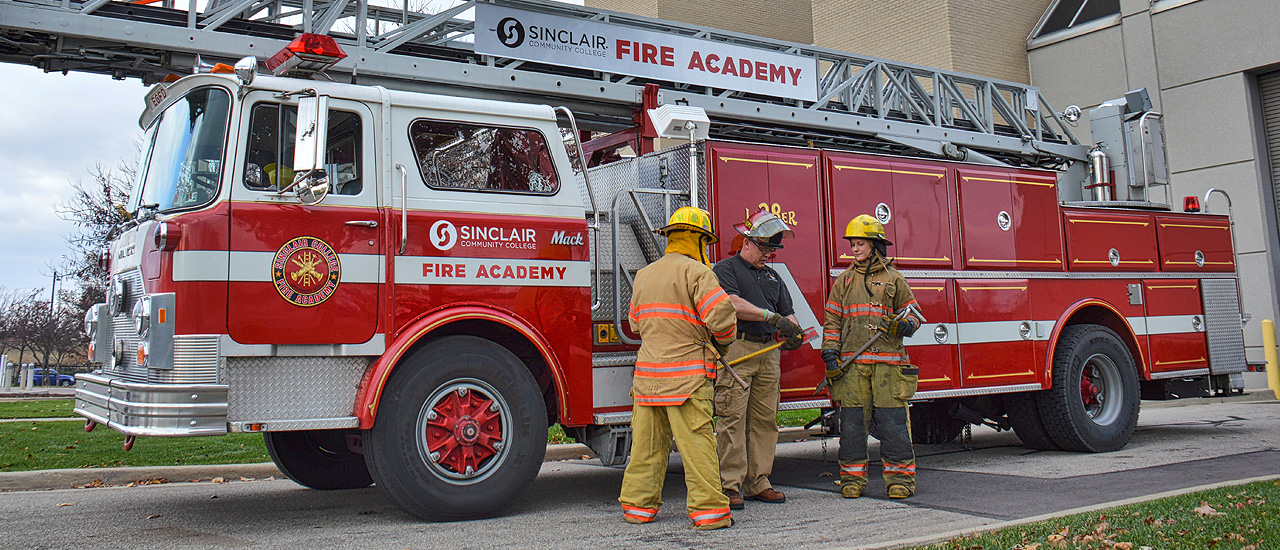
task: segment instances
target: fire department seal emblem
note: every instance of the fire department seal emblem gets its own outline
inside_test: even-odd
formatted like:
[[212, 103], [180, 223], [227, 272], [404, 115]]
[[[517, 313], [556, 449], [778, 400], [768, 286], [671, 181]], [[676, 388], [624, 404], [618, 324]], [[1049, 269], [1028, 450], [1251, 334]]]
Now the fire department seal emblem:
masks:
[[329, 244], [319, 238], [305, 236], [295, 238], [287, 242], [277, 251], [272, 262], [272, 280], [276, 289], [285, 300], [297, 306], [308, 307], [317, 306], [331, 297], [339, 285], [341, 268], [338, 256]]

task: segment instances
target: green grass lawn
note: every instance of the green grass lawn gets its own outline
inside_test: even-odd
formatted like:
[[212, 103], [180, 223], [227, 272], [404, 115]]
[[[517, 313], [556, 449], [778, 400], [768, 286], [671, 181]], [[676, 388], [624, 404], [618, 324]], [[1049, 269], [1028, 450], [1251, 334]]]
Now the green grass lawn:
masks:
[[138, 438], [132, 450], [127, 452], [122, 448], [125, 436], [109, 428], [101, 427], [87, 434], [81, 421], [43, 421], [39, 422], [0, 422], [0, 472], [70, 468], [251, 463], [270, 462], [261, 434], [231, 434], [219, 437], [170, 438]]
[[74, 399], [35, 399], [31, 400], [11, 401], [0, 402], [0, 419], [25, 418], [46, 418], [73, 417], [72, 409], [74, 404]]
[[1090, 550], [1253, 550], [1274, 549], [1280, 540], [1280, 481], [1264, 481], [1194, 493], [1091, 513], [1065, 517], [1038, 523], [1013, 527], [977, 536], [957, 538], [925, 547], [912, 547], [918, 550], [1045, 550], [1069, 549]]

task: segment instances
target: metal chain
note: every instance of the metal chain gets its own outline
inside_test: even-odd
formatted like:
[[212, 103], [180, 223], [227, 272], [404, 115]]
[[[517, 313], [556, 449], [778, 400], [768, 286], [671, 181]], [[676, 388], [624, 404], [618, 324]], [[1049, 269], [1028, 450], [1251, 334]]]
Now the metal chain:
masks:
[[971, 425], [966, 423], [963, 429], [962, 443], [963, 449], [971, 451], [975, 449], [972, 445], [972, 438]]

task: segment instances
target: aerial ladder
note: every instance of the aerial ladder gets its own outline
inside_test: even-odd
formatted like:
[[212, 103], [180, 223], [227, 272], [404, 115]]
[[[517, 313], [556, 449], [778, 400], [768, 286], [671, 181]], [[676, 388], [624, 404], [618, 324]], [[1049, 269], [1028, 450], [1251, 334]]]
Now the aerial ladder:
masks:
[[[47, 72], [90, 72], [154, 83], [173, 73], [189, 73], [198, 62], [231, 62], [249, 54], [265, 60], [300, 33], [331, 34], [350, 55], [328, 73], [340, 81], [411, 91], [564, 106], [574, 111], [586, 129], [618, 135], [640, 134], [645, 123], [637, 109], [673, 103], [702, 108], [712, 122], [710, 137], [851, 149], [1060, 170], [1065, 181], [1084, 182], [1088, 173], [1088, 150], [1069, 131], [1081, 114], [1077, 108], [1055, 113], [1038, 87], [625, 13], [537, 0], [470, 0], [434, 14], [410, 10], [408, 0], [397, 6], [379, 6], [364, 0], [214, 0], [203, 7], [195, 0], [0, 0], [0, 61], [37, 66]], [[478, 3], [813, 58], [821, 73], [815, 102], [567, 67], [476, 53], [474, 21], [465, 17]], [[1063, 191], [1079, 193], [1080, 185], [1065, 185]], [[1082, 200], [1081, 196], [1063, 196], [1062, 200]]]

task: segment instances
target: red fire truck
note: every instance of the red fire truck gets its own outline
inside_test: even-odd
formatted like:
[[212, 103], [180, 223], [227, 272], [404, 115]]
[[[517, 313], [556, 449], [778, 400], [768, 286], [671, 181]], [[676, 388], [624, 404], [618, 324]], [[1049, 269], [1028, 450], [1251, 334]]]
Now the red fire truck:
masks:
[[[1094, 452], [1121, 449], [1136, 427], [1141, 399], [1202, 396], [1238, 390], [1245, 359], [1230, 216], [1201, 212], [1197, 198], [1173, 208], [1159, 120], [1140, 90], [1090, 112], [1095, 148], [1015, 124], [1020, 113], [1047, 120], [1026, 101], [1035, 88], [1003, 84], [981, 102], [936, 87], [931, 97], [953, 102], [932, 121], [891, 109], [840, 130], [812, 120], [836, 114], [791, 112], [791, 126], [728, 116], [712, 104], [754, 105], [750, 97], [726, 100], [649, 87], [635, 99], [636, 127], [610, 133], [582, 133], [573, 118], [604, 119], [585, 103], [570, 109], [257, 73], [253, 58], [153, 87], [140, 123], [148, 135], [125, 226], [109, 251], [111, 282], [107, 300], [85, 315], [97, 374], [79, 376], [75, 412], [130, 436], [198, 436], [261, 431], [274, 462], [293, 480], [318, 490], [377, 486], [405, 511], [434, 521], [499, 514], [538, 474], [549, 424], [559, 424], [608, 464], [624, 463], [629, 448], [630, 380], [638, 342], [622, 323], [634, 272], [660, 256], [664, 244], [654, 232], [677, 207], [695, 203], [710, 210], [720, 235], [760, 207], [780, 215], [797, 233], [773, 263], [793, 294], [801, 325], [817, 326], [831, 281], [849, 264], [840, 231], [852, 216], [870, 212], [885, 224], [895, 265], [909, 278], [927, 322], [906, 344], [922, 374], [911, 415], [916, 442], [949, 442], [972, 422], [1013, 430], [1029, 447]], [[783, 354], [782, 409], [831, 409], [829, 398], [814, 393], [824, 370], [815, 344]], [[314, 71], [342, 58], [336, 41], [305, 34], [266, 64], [282, 74]], [[962, 115], [985, 101], [987, 106], [1011, 103], [999, 127]], [[955, 145], [985, 128], [989, 147]], [[691, 138], [654, 152], [658, 136]], [[713, 252], [721, 260], [737, 245], [725, 237]], [[923, 94], [888, 95], [889, 104], [906, 105]], [[757, 112], [779, 108], [761, 100]]]

